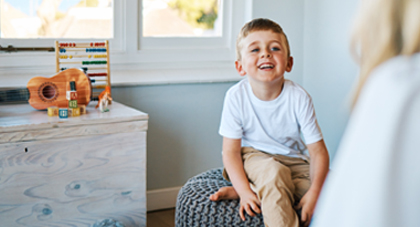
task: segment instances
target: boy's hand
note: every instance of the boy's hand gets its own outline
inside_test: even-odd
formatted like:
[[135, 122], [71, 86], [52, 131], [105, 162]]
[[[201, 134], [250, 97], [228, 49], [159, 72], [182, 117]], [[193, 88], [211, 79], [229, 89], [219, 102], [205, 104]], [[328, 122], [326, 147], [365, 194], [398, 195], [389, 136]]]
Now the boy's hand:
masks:
[[312, 192], [309, 190], [302, 198], [299, 203], [295, 208], [296, 210], [301, 209], [301, 225], [305, 227], [309, 226], [311, 220], [313, 215], [318, 196], [317, 194]]
[[323, 139], [319, 141], [311, 144], [306, 144], [310, 155], [311, 160], [310, 165], [310, 170], [311, 184], [310, 188], [307, 192], [302, 198], [296, 208], [298, 209], [302, 208], [301, 215], [301, 221], [302, 225], [306, 227], [309, 226], [311, 220], [313, 215], [316, 203], [324, 181], [328, 172], [329, 166], [329, 155]]
[[246, 192], [244, 195], [240, 195], [240, 206], [239, 213], [242, 220], [245, 221], [245, 218], [244, 211], [249, 215], [253, 217], [254, 215], [255, 217], [255, 213], [261, 213], [261, 212], [260, 208], [261, 204], [256, 194], [251, 191], [248, 191], [250, 192]]

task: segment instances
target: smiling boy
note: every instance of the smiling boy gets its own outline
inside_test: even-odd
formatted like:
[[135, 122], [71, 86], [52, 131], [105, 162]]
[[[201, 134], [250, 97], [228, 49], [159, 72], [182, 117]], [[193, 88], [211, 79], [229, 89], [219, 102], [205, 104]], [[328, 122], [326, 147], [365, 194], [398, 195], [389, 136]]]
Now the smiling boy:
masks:
[[[247, 77], [230, 88], [226, 94], [219, 133], [223, 136], [223, 161], [225, 168], [224, 177], [232, 182], [233, 187], [222, 188], [209, 198], [213, 201], [228, 199], [240, 199], [240, 217], [245, 220], [244, 212], [251, 216], [261, 212], [266, 226], [298, 227], [301, 223], [304, 227], [309, 225], [321, 188], [327, 174], [329, 165], [329, 156], [320, 130], [316, 118], [311, 98], [304, 89], [295, 83], [284, 78], [284, 73], [292, 71], [293, 63], [287, 38], [282, 29], [278, 24], [270, 20], [260, 18], [248, 22], [241, 30], [236, 43], [237, 55], [235, 66], [239, 74]], [[301, 210], [301, 221], [294, 209]], [[308, 149], [310, 159], [304, 152]], [[301, 136], [305, 139], [305, 144]]]

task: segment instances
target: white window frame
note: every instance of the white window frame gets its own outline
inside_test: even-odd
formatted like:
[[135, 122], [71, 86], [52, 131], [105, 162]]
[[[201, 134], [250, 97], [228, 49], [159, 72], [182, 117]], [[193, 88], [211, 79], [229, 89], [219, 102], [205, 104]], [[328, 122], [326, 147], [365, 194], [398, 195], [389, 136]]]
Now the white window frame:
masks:
[[[164, 38], [142, 37], [141, 31], [142, 9], [141, 0], [114, 0], [114, 37], [109, 39], [111, 58], [111, 84], [116, 85], [120, 84], [127, 85], [169, 83], [233, 81], [240, 78], [235, 71], [233, 62], [235, 58], [235, 44], [236, 36], [243, 24], [252, 18], [252, 0], [223, 0], [223, 37], [187, 38]], [[33, 76], [43, 76], [48, 77], [55, 74], [55, 52], [18, 52], [10, 53], [0, 52], [0, 87], [23, 87]], [[0, 44], [4, 47], [11, 45], [18, 47], [53, 47], [55, 39], [37, 39], [33, 40], [21, 39], [0, 39]], [[74, 41], [74, 39], [60, 39], [60, 41]], [[91, 41], [95, 39], [84, 40]]]

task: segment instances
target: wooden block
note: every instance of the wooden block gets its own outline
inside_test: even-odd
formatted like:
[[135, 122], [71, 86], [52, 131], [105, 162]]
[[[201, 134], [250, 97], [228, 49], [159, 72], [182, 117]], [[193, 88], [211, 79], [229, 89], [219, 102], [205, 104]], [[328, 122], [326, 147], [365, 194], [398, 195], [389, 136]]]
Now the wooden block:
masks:
[[68, 111], [68, 115], [73, 117], [76, 116], [80, 116], [80, 108], [78, 107], [74, 108], [69, 108]]
[[68, 109], [66, 108], [60, 108], [59, 111], [59, 117], [62, 118], [68, 118]]
[[86, 114], [86, 105], [79, 105], [78, 108], [79, 106], [80, 114]]
[[77, 92], [75, 91], [66, 91], [66, 99], [69, 100], [77, 100]]
[[75, 92], [70, 92], [70, 100], [77, 100], [77, 92], [73, 91]]
[[48, 107], [48, 116], [58, 116], [59, 112], [59, 108], [57, 107]]
[[77, 100], [69, 100], [69, 104], [68, 107], [71, 108], [77, 108], [78, 107]]

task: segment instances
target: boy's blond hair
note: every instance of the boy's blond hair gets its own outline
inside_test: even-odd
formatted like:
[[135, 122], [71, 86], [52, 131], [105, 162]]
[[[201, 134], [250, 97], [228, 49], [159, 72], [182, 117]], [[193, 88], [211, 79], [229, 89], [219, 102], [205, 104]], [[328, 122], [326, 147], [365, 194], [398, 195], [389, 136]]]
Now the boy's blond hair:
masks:
[[392, 57], [403, 55], [409, 56], [414, 54], [420, 52], [420, 0], [365, 0], [361, 2], [361, 9], [355, 22], [352, 39], [352, 47], [353, 53], [360, 65], [360, 72], [359, 81], [355, 91], [355, 96], [353, 102], [354, 105], [363, 86], [373, 69]]
[[270, 31], [283, 35], [285, 39], [288, 55], [289, 58], [290, 56], [290, 48], [288, 40], [286, 35], [280, 25], [273, 21], [268, 19], [262, 18], [258, 18], [252, 20], [244, 25], [241, 30], [237, 38], [236, 43], [236, 48], [237, 60], [241, 60], [241, 51], [242, 47], [241, 45], [241, 41], [249, 35], [249, 33], [257, 31]]

